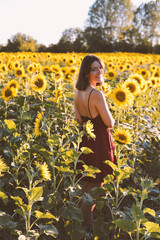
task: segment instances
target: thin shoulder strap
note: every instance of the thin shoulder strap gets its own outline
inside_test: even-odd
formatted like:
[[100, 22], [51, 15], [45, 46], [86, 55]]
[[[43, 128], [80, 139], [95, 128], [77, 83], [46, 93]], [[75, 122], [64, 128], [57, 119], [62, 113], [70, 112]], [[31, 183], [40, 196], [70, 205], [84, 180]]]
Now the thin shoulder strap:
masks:
[[89, 107], [89, 102], [91, 94], [94, 90], [95, 89], [92, 89], [89, 94], [88, 101], [88, 110], [91, 117], [92, 119], [92, 117]]

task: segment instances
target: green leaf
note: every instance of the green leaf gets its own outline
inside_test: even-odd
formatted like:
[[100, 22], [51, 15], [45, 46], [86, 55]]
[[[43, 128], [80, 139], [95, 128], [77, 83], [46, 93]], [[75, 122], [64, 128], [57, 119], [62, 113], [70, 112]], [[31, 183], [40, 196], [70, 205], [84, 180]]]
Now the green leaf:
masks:
[[19, 207], [21, 207], [23, 204], [22, 198], [21, 198], [18, 196], [13, 197], [15, 196], [11, 196], [12, 200], [13, 198], [15, 202], [18, 206]]
[[54, 236], [52, 237], [56, 238], [58, 234], [58, 231], [56, 227], [52, 224], [47, 224], [49, 225], [39, 225], [40, 230], [41, 234], [44, 233], [44, 234]]
[[84, 164], [83, 166], [84, 170], [83, 172], [83, 176], [94, 177], [95, 177], [95, 173], [100, 173], [101, 171], [97, 168], [92, 166], [88, 166]]
[[53, 145], [58, 146], [60, 143], [60, 136], [56, 134], [52, 135], [52, 136], [48, 138], [48, 143], [49, 145]]
[[57, 220], [57, 218], [53, 215], [50, 213], [49, 212], [45, 213], [39, 211], [35, 211], [35, 215], [37, 219], [53, 219]]
[[63, 218], [70, 220], [75, 220], [79, 222], [82, 222], [83, 220], [83, 216], [80, 208], [77, 207], [72, 204], [68, 205], [67, 207], [63, 207], [61, 211], [61, 214]]
[[83, 147], [80, 149], [82, 153], [86, 154], [93, 153], [93, 152], [90, 148], [84, 147]]
[[72, 173], [73, 173], [73, 169], [72, 171], [68, 166], [59, 166], [61, 167], [55, 166], [58, 170], [59, 172]]
[[134, 204], [132, 208], [133, 210], [132, 215], [135, 221], [137, 222], [137, 221], [142, 219], [145, 218], [144, 215], [143, 211], [137, 206], [135, 205]]
[[0, 197], [4, 203], [6, 205], [8, 201], [8, 197], [4, 192], [0, 191]]
[[130, 234], [135, 231], [136, 231], [137, 227], [136, 229], [136, 222], [135, 224], [132, 220], [128, 219], [124, 220], [126, 219], [119, 219], [112, 222], [116, 224], [116, 226], [117, 226], [121, 229], [129, 234], [130, 232]]
[[28, 195], [31, 201], [35, 202], [39, 200], [42, 196], [43, 192], [43, 187], [36, 187], [32, 189], [28, 192]]
[[146, 189], [144, 189], [141, 194], [141, 196], [142, 200], [146, 200], [144, 199], [148, 198], [148, 193]]
[[160, 233], [160, 228], [159, 224], [152, 222], [149, 221], [143, 224], [146, 228], [147, 229], [147, 233]]
[[105, 163], [109, 165], [114, 171], [117, 169], [117, 165], [113, 163], [109, 160], [106, 160]]
[[153, 216], [154, 218], [156, 215], [156, 214], [154, 210], [149, 208], [146, 208], [142, 211], [145, 213], [147, 213]]
[[4, 228], [8, 227], [8, 228], [12, 229], [16, 228], [17, 224], [17, 223], [12, 221], [12, 219], [10, 215], [5, 213], [5, 212], [0, 211], [0, 228]]

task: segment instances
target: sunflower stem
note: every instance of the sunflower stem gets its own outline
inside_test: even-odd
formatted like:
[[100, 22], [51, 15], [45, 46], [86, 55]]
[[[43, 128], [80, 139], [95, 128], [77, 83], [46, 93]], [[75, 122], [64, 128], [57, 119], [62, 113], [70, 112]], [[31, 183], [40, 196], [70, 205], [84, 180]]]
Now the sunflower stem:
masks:
[[5, 101], [5, 119], [7, 119], [7, 115], [8, 103], [9, 102]]

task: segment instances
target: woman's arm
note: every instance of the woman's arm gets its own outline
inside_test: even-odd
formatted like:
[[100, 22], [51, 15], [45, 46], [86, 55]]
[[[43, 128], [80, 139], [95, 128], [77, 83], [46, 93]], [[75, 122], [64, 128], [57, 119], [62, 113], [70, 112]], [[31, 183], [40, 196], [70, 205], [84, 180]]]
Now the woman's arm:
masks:
[[112, 128], [114, 126], [114, 122], [115, 122], [110, 112], [104, 95], [101, 91], [98, 90], [94, 92], [95, 96], [95, 100], [94, 103], [95, 101], [95, 106], [102, 119], [104, 123], [108, 128]]

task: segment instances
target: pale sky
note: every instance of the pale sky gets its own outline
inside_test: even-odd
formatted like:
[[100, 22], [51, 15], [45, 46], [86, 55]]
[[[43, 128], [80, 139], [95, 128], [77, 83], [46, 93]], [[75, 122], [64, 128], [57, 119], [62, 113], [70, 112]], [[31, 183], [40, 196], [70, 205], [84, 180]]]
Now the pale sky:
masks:
[[[89, 7], [92, 6], [95, 0], [0, 0], [0, 44], [6, 45], [8, 40], [19, 32], [30, 36], [38, 42], [36, 43], [41, 43], [47, 46], [51, 44], [57, 44], [61, 37], [64, 30], [70, 28], [78, 27], [83, 30], [85, 22], [87, 18]], [[150, 0], [132, 0], [135, 6], [139, 6], [143, 2], [147, 2]]]

